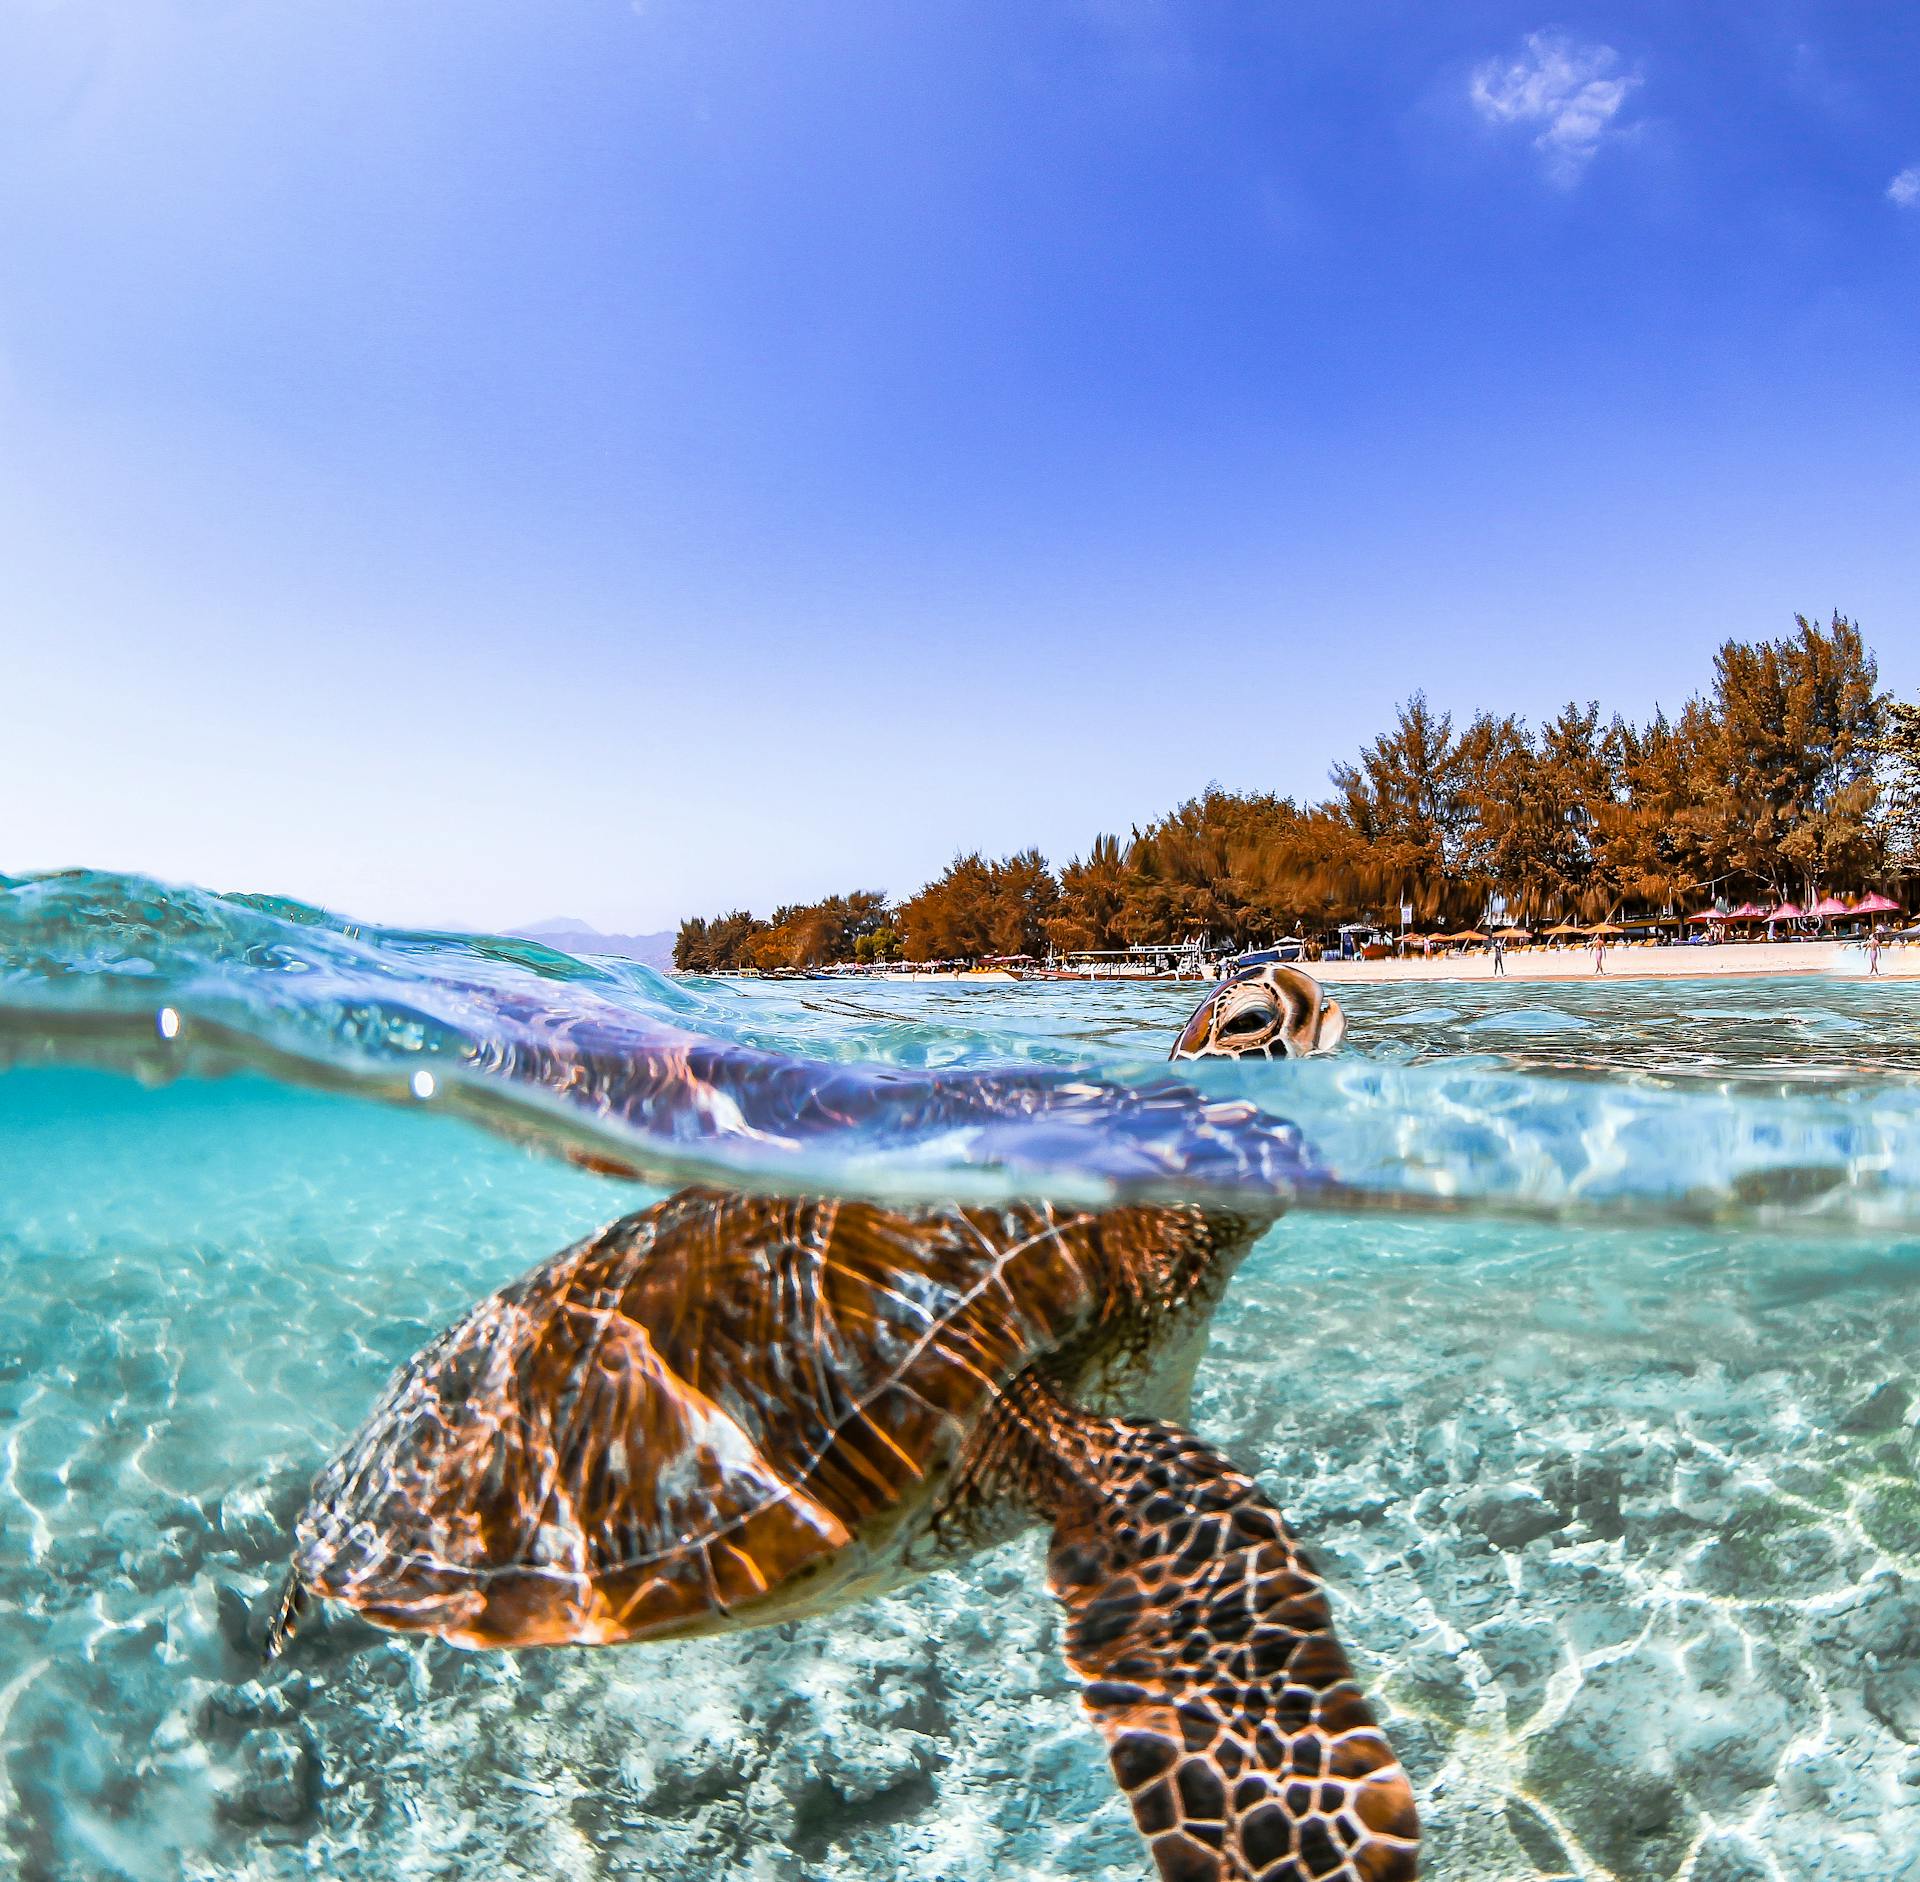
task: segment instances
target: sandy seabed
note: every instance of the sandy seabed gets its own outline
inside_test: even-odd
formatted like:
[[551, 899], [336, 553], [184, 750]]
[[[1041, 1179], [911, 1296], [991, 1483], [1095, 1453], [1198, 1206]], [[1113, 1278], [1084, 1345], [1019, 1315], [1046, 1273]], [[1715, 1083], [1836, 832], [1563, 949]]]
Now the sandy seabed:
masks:
[[[296, 1097], [258, 1103], [189, 1089], [152, 1099], [82, 1088], [67, 1122], [37, 1130], [0, 1201], [0, 1238], [15, 1255], [0, 1308], [0, 1872], [27, 1882], [650, 1879], [654, 1882], [1145, 1882], [1150, 1867], [1063, 1662], [1037, 1534], [894, 1597], [823, 1619], [692, 1643], [608, 1651], [468, 1654], [323, 1615], [272, 1670], [259, 1665], [257, 1635], [308, 1480], [396, 1363], [463, 1304], [632, 1196], [434, 1123]], [[1920, 1432], [1915, 1431], [1920, 1245], [1294, 1216], [1273, 1231], [1234, 1284], [1201, 1375], [1193, 1422], [1276, 1496], [1334, 1584], [1343, 1630], [1419, 1790], [1434, 1882], [1920, 1882]], [[117, 1147], [81, 1190], [62, 1171], [104, 1133]]]

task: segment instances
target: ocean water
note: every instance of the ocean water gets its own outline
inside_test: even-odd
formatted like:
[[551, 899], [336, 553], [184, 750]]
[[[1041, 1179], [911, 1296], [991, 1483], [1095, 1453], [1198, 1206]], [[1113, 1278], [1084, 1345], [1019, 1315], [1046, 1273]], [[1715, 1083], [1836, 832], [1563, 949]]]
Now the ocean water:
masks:
[[1274, 1494], [1335, 1585], [1343, 1632], [1419, 1789], [1432, 1877], [1719, 1882], [1920, 1877], [1920, 994], [1841, 978], [1673, 984], [1347, 987], [1348, 1048], [1326, 1064], [1166, 1066], [1192, 987], [671, 983], [630, 964], [577, 962], [529, 944], [352, 929], [293, 903], [228, 900], [119, 877], [0, 882], [0, 1283], [0, 1873], [46, 1882], [98, 1877], [1073, 1878], [1142, 1882], [1149, 1865], [1060, 1655], [1037, 1534], [863, 1609], [701, 1643], [516, 1655], [465, 1654], [329, 1616], [263, 1670], [257, 1630], [308, 1483], [402, 1361], [476, 1298], [585, 1231], [691, 1177], [901, 1197], [1275, 1194], [1294, 1204], [1235, 1280], [1199, 1378], [1194, 1423]]

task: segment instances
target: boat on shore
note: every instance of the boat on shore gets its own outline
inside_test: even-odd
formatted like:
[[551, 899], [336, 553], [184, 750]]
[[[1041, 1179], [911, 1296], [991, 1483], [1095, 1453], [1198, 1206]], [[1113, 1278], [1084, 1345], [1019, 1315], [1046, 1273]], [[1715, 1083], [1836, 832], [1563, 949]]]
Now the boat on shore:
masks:
[[1218, 977], [1218, 962], [1201, 940], [1173, 944], [1138, 944], [1118, 949], [1095, 949], [1050, 953], [1044, 962], [1036, 962], [1022, 969], [1022, 978], [1056, 981], [1122, 980], [1132, 982], [1210, 981]]

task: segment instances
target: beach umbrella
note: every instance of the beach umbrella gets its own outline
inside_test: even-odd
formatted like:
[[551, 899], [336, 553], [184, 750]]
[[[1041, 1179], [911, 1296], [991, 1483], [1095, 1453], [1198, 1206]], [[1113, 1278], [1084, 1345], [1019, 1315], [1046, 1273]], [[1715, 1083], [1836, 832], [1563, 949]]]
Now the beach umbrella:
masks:
[[1858, 902], [1850, 912], [1855, 914], [1900, 913], [1899, 905], [1879, 892], [1873, 892]]
[[1714, 910], [1703, 910], [1686, 918], [1689, 923], [1708, 923], [1722, 921], [1733, 918], [1732, 914]]
[[1579, 925], [1568, 922], [1563, 922], [1543, 932], [1549, 938], [1579, 936], [1587, 931]]
[[1727, 912], [1726, 920], [1753, 920], [1763, 918], [1767, 912], [1749, 901]]
[[1530, 941], [1533, 937], [1531, 932], [1523, 926], [1511, 926], [1498, 931], [1500, 938], [1513, 941]]
[[1611, 922], [1603, 922], [1588, 929], [1589, 933], [1596, 936], [1615, 935], [1625, 932], [1623, 928]]
[[1807, 911], [1811, 916], [1822, 919], [1829, 919], [1845, 916], [1854, 912], [1846, 903], [1836, 896], [1830, 894], [1822, 899]]
[[1470, 929], [1445, 937], [1449, 940], [1463, 942], [1482, 942], [1488, 939], [1487, 935], [1477, 930]]
[[1805, 917], [1805, 911], [1795, 904], [1784, 902], [1766, 914], [1765, 919], [1770, 923], [1777, 921], [1801, 919]]

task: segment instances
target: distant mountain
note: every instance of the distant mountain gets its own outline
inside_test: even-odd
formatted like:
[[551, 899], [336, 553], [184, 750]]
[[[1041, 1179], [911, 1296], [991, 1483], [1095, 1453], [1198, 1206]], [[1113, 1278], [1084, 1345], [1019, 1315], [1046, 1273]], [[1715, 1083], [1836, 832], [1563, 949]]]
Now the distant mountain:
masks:
[[574, 955], [601, 954], [631, 959], [661, 970], [671, 969], [674, 930], [643, 934], [604, 933], [578, 919], [556, 918], [508, 930], [513, 935], [545, 944]]

